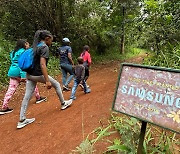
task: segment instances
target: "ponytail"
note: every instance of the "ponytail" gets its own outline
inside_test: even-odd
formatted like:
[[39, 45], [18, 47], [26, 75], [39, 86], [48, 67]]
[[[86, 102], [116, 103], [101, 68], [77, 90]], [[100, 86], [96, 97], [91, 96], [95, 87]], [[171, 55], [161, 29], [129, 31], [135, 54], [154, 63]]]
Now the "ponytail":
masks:
[[39, 42], [45, 40], [46, 37], [52, 37], [52, 35], [49, 31], [45, 30], [37, 30], [34, 36], [33, 46], [33, 50], [36, 51], [37, 50], [37, 46]]
[[33, 50], [36, 51], [38, 43], [40, 42], [39, 37], [40, 39], [40, 32], [41, 34], [42, 30], [37, 30], [34, 36], [33, 46]]

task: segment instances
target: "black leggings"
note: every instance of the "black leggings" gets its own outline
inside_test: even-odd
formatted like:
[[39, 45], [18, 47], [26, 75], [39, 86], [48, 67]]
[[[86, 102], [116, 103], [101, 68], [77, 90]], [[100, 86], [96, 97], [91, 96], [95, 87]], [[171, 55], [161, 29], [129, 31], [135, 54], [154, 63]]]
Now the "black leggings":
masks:
[[89, 68], [87, 67], [85, 67], [85, 78], [84, 78], [86, 82], [89, 77]]

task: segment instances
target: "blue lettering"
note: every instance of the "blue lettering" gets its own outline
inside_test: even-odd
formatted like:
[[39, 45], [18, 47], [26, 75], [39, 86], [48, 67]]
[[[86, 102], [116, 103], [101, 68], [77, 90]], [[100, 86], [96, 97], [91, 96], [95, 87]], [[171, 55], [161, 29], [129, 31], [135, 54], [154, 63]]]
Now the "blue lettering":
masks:
[[163, 95], [163, 94], [156, 93], [155, 102], [160, 103], [162, 103]]
[[177, 98], [176, 101], [176, 107], [179, 108], [180, 108], [180, 98]]
[[141, 99], [144, 99], [145, 97], [146, 92], [143, 88], [142, 90], [137, 88], [136, 91], [135, 96], [137, 96]]
[[125, 85], [123, 85], [121, 91], [122, 93], [126, 94], [127, 92], [127, 86]]
[[153, 101], [153, 97], [154, 93], [155, 92], [149, 91], [147, 93], [146, 99], [150, 101]]
[[174, 97], [172, 96], [170, 97], [169, 95], [165, 95], [164, 102], [164, 104], [168, 104], [168, 105], [172, 106], [174, 101]]
[[128, 95], [134, 95], [135, 91], [133, 87], [130, 87], [128, 93]]

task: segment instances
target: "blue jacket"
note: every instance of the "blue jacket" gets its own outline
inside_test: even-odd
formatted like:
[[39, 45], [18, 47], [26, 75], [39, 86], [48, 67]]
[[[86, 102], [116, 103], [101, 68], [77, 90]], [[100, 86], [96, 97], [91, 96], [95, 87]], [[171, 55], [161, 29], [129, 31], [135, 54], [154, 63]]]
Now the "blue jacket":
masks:
[[24, 72], [19, 68], [18, 63], [18, 59], [20, 56], [25, 50], [26, 49], [22, 48], [20, 49], [16, 52], [14, 56], [13, 55], [13, 51], [10, 53], [11, 65], [8, 72], [8, 76], [11, 77], [15, 77], [26, 78], [26, 72]]

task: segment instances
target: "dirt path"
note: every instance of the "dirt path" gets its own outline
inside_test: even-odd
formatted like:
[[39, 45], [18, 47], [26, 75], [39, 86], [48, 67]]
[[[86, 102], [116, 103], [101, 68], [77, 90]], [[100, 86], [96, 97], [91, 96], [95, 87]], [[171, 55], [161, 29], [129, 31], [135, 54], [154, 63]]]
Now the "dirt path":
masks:
[[[35, 154], [41, 154], [39, 153], [48, 154], [50, 153], [55, 154], [57, 153], [62, 154], [68, 154], [73, 150], [80, 144], [83, 139], [83, 135], [85, 137], [97, 127], [101, 126], [100, 120], [104, 121], [110, 117], [110, 112], [112, 104], [115, 89], [118, 76], [119, 67], [120, 63], [118, 62], [111, 63], [92, 67], [91, 74], [88, 83], [91, 87], [92, 93], [85, 95], [81, 89], [82, 88], [78, 88], [77, 93], [77, 100], [74, 101], [72, 106], [66, 110], [61, 111], [55, 91], [52, 89], [48, 90], [42, 85], [38, 85], [42, 96], [47, 96], [49, 101], [39, 104], [35, 104], [35, 98], [32, 99], [29, 105], [27, 118], [35, 117], [36, 121], [32, 124], [20, 130], [15, 129], [19, 118], [19, 114], [20, 106], [24, 93], [24, 85], [19, 86], [17, 91], [13, 98], [10, 102], [10, 107], [14, 108], [14, 112], [6, 115], [0, 116], [0, 135], [1, 139], [0, 144], [0, 154], [14, 154], [18, 153]], [[70, 91], [63, 94], [65, 98], [68, 99], [70, 95]], [[5, 91], [0, 93], [0, 100], [2, 100], [4, 96]], [[61, 77], [59, 76], [56, 78], [61, 82]], [[98, 149], [97, 153], [101, 153], [102, 149]]]

